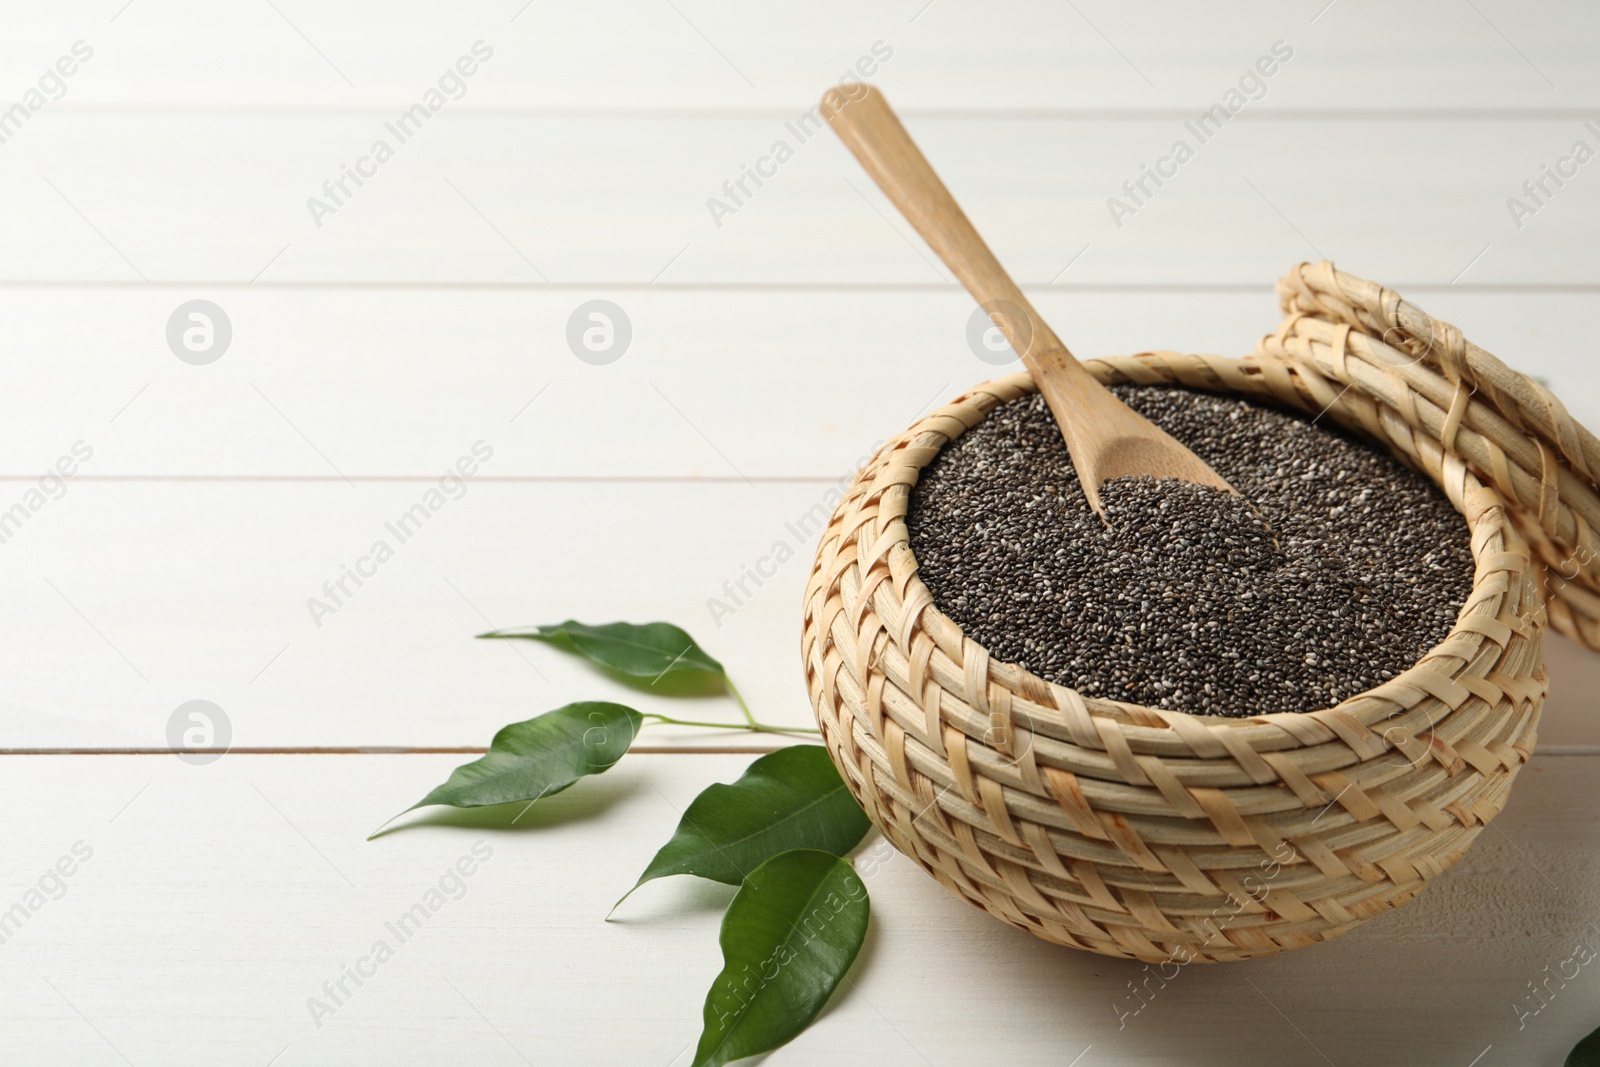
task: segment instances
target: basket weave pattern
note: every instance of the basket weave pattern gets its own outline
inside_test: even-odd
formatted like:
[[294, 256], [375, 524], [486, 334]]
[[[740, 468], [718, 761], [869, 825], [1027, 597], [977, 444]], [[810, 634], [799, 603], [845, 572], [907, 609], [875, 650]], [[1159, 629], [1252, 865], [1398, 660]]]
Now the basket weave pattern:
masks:
[[[1247, 359], [1157, 353], [1089, 364], [1102, 383], [1172, 384], [1265, 399], [1316, 414], [1380, 441], [1433, 477], [1468, 520], [1476, 569], [1472, 592], [1449, 636], [1401, 676], [1329, 709], [1237, 719], [1201, 716], [1091, 698], [994, 659], [934, 606], [909, 547], [905, 518], [918, 473], [943, 447], [1003, 403], [1033, 391], [1023, 374], [977, 387], [897, 436], [857, 476], [824, 533], [805, 596], [802, 648], [806, 677], [824, 741], [860, 804], [888, 839], [954, 893], [1012, 925], [1059, 944], [1148, 961], [1245, 959], [1325, 941], [1408, 899], [1458, 858], [1503, 806], [1515, 775], [1531, 754], [1546, 683], [1542, 654], [1544, 572], [1594, 535], [1583, 505], [1570, 503], [1571, 457], [1516, 400], [1536, 401], [1559, 439], [1564, 416], [1508, 371], [1492, 380], [1470, 348], [1417, 344], [1412, 309], [1381, 289], [1322, 266], [1297, 268], [1280, 286], [1288, 318]], [[1518, 530], [1530, 523], [1550, 558], [1535, 565]], [[1563, 609], [1572, 629], [1594, 633], [1599, 612]], [[1565, 439], [1586, 462], [1592, 439], [1573, 431]], [[1434, 350], [1461, 354], [1454, 372], [1442, 368]], [[1539, 507], [1531, 520], [1504, 505], [1512, 499]], [[1424, 316], [1438, 337], [1460, 336]], [[1595, 575], [1586, 559], [1572, 585]]]

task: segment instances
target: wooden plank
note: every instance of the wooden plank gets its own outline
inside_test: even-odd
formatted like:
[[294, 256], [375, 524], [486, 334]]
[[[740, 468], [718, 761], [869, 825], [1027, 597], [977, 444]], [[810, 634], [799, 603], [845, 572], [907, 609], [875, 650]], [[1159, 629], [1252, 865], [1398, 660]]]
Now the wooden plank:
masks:
[[[798, 656], [801, 597], [828, 497], [816, 483], [471, 484], [402, 540], [392, 528], [429, 490], [426, 483], [256, 482], [85, 482], [32, 516], [0, 552], [0, 669], [6, 678], [0, 746], [165, 746], [171, 714], [182, 702], [205, 698], [223, 707], [238, 746], [482, 746], [499, 727], [577, 699], [613, 699], [681, 719], [735, 722], [738, 711], [725, 697], [673, 699], [609, 680], [564, 653], [541, 646], [471, 640], [486, 628], [578, 618], [588, 621], [669, 619], [687, 627], [725, 664], [761, 720], [791, 727], [812, 724]], [[1558, 647], [1552, 662], [1552, 701], [1540, 735], [1545, 744], [1600, 744], [1591, 695], [1600, 685], [1600, 657]], [[765, 744], [769, 738], [701, 730], [664, 732], [646, 743]], [[381, 540], [393, 553], [380, 564], [373, 546]], [[345, 568], [369, 571], [358, 587]]]
[[375, 107], [415, 99], [473, 40], [486, 39], [497, 53], [461, 103], [471, 106], [557, 108], [779, 108], [786, 112], [806, 105], [880, 39], [895, 50], [877, 76], [909, 103], [939, 108], [1198, 108], [1218, 97], [1278, 38], [1293, 45], [1296, 55], [1257, 106], [1268, 108], [1456, 108], [1579, 107], [1600, 97], [1590, 51], [1599, 29], [1593, 12], [1576, 5], [1480, 2], [1478, 12], [1420, 6], [1307, 5], [1288, 8], [1259, 0], [1198, 7], [1167, 1], [1129, 10], [1104, 0], [1062, 6], [1038, 0], [1007, 4], [1003, 31], [982, 8], [920, 0], [824, 1], [793, 11], [758, 9], [725, 0], [685, 0], [672, 6], [640, 0], [595, 6], [470, 2], [440, 6], [414, 0], [382, 6], [287, 3], [223, 9], [195, 0], [129, 8], [79, 2], [18, 11], [9, 21], [0, 59], [20, 91], [28, 74], [46, 69], [75, 38], [92, 41], [97, 55], [72, 82], [68, 101], [249, 107]]
[[[37, 515], [7, 543], [1, 587], [16, 608], [3, 623], [9, 706], [2, 745], [165, 745], [168, 718], [180, 703], [201, 697], [223, 706], [238, 745], [484, 745], [499, 726], [578, 699], [615, 699], [680, 719], [737, 722], [738, 710], [725, 696], [670, 698], [610, 680], [568, 655], [542, 646], [471, 640], [475, 632], [578, 617], [588, 621], [671, 619], [689, 627], [728, 668], [761, 720], [782, 725], [811, 725], [798, 657], [799, 599], [823, 509], [817, 485], [473, 485], [423, 520], [430, 486], [411, 483], [226, 483], [84, 484]], [[769, 737], [700, 730], [679, 738], [685, 743], [767, 744]], [[782, 540], [794, 554], [758, 587], [748, 572]]]
[[[334, 483], [89, 483], [37, 515], [6, 546], [5, 591], [17, 609], [8, 616], [6, 745], [163, 745], [173, 707], [200, 696], [223, 705], [239, 745], [486, 744], [495, 728], [577, 699], [616, 699], [677, 718], [735, 722], [739, 712], [726, 697], [664, 697], [610, 680], [556, 649], [471, 639], [487, 628], [580, 617], [589, 621], [671, 619], [687, 626], [727, 665], [761, 719], [782, 725], [811, 725], [798, 659], [798, 603], [824, 508], [815, 485], [472, 485], [418, 527], [401, 519], [426, 497], [426, 484]], [[793, 554], [758, 588], [748, 572], [781, 540]], [[766, 737], [692, 731], [687, 744], [765, 744]], [[370, 572], [357, 588], [346, 567]], [[379, 564], [379, 540], [395, 554]]]
[[[508, 830], [509, 815], [415, 815], [424, 825], [366, 843], [362, 836], [449, 771], [451, 756], [231, 757], [201, 768], [166, 757], [9, 757], [0, 784], [8, 850], [1, 887], [6, 905], [23, 900], [63, 855], [91, 850], [5, 941], [0, 980], [8, 1006], [5, 1049], [16, 1062], [196, 1063], [597, 1062], [684, 1064], [699, 1029], [702, 995], [720, 963], [715, 932], [730, 889], [676, 878], [647, 886], [608, 924], [601, 920], [701, 787], [739, 774], [741, 757], [639, 756], [542, 804]], [[1466, 856], [1413, 903], [1325, 946], [1249, 963], [1181, 971], [1132, 1016], [1129, 985], [1146, 979], [1142, 966], [1048, 946], [967, 907], [873, 837], [863, 847], [874, 916], [867, 948], [843, 993], [811, 1030], [772, 1059], [788, 1065], [852, 1062], [1068, 1064], [1222, 1063], [1428, 1065], [1555, 1063], [1600, 1017], [1600, 986], [1591, 964], [1560, 985], [1536, 1016], [1530, 990], [1597, 937], [1597, 757], [1536, 757], [1503, 815]], [[316, 1026], [307, 1004], [381, 940], [395, 951]], [[465, 856], [472, 875], [445, 883], [446, 901], [402, 944], [388, 928]]]
[[[93, 114], [44, 112], [7, 143], [0, 192], [12, 209], [0, 217], [0, 280], [397, 282], [790, 284], [801, 283], [944, 284], [946, 278], [828, 133], [801, 138], [778, 117], [461, 116], [443, 111], [402, 144], [375, 114]], [[1534, 203], [1521, 187], [1570, 153], [1575, 140], [1600, 141], [1579, 119], [1231, 122], [1203, 142], [1176, 116], [1106, 119], [937, 116], [911, 120], [911, 130], [1010, 270], [1025, 283], [1263, 285], [1294, 261], [1327, 257], [1389, 284], [1600, 284], [1585, 235], [1600, 224], [1600, 185], [1582, 169]], [[322, 188], [359, 164], [371, 177], [332, 193]], [[361, 164], [380, 138], [395, 152], [386, 164]], [[1142, 166], [1164, 167], [1171, 176], [1158, 187], [1142, 174]], [[784, 163], [761, 163], [781, 140], [793, 154]], [[1194, 154], [1180, 166], [1168, 158], [1181, 138]], [[758, 164], [772, 174], [759, 187], [741, 175]], [[1520, 197], [1536, 213], [1512, 218], [1511, 197]]]
[[[495, 449], [483, 477], [805, 479], [835, 481], [918, 415], [978, 382], [1021, 369], [1017, 361], [997, 365], [976, 358], [966, 336], [974, 305], [960, 291], [865, 292], [663, 291], [216, 290], [212, 289], [0, 289], [0, 315], [8, 324], [0, 373], [0, 476], [31, 482], [81, 438], [94, 452], [81, 477], [437, 477], [477, 439]], [[1268, 277], [1252, 293], [1034, 291], [1039, 307], [1082, 357], [1164, 348], [1244, 354], [1281, 319]], [[1600, 427], [1600, 403], [1588, 354], [1589, 325], [1600, 311], [1600, 293], [1466, 293], [1447, 287], [1406, 294], [1512, 364], [1547, 379], [1581, 421]], [[231, 321], [233, 341], [221, 359], [205, 367], [181, 363], [166, 346], [165, 326], [176, 307], [199, 295], [217, 302]], [[611, 299], [630, 318], [634, 341], [620, 360], [604, 367], [585, 364], [567, 347], [566, 326], [577, 307], [594, 298]]]

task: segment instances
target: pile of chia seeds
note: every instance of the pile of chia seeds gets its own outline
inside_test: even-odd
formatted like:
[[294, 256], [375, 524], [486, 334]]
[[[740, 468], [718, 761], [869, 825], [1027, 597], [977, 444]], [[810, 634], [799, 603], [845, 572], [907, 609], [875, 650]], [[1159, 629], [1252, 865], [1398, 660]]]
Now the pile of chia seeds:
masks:
[[1447, 635], [1472, 587], [1473, 567], [1467, 523], [1432, 482], [1388, 454], [1329, 425], [1241, 399], [1170, 388], [1120, 386], [1112, 392], [1191, 449], [1241, 492], [1242, 498], [1185, 482], [1117, 478], [1100, 489], [1109, 527], [1088, 507], [1061, 435], [1042, 397], [1031, 395], [1003, 405], [933, 459], [914, 489], [908, 521], [911, 548], [938, 607], [995, 656], [1088, 695], [1195, 713], [1237, 717], [1329, 707], [1398, 675]]

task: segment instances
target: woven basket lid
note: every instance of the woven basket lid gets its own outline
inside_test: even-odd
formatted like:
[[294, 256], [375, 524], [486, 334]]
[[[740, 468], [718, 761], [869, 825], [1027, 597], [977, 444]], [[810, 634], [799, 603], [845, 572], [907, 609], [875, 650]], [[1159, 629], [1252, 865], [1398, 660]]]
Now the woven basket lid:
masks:
[[1335, 362], [1340, 376], [1381, 405], [1385, 416], [1431, 432], [1506, 499], [1515, 527], [1529, 542], [1552, 627], [1591, 649], [1600, 651], [1600, 496], [1600, 440], [1571, 417], [1561, 402], [1544, 386], [1466, 339], [1458, 327], [1433, 317], [1387, 288], [1344, 272], [1326, 262], [1298, 264], [1277, 283], [1286, 317], [1277, 334], [1263, 339], [1256, 358], [1291, 362], [1299, 373], [1321, 377], [1328, 362]]

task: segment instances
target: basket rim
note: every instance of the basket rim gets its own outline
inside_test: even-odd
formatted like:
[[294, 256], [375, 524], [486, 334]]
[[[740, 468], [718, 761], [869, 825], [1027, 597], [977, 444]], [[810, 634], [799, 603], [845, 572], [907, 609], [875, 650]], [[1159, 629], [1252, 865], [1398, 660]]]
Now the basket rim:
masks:
[[[1444, 656], [1466, 663], [1448, 648], [1463, 632], [1463, 621], [1473, 609], [1476, 595], [1495, 573], [1482, 567], [1486, 556], [1515, 550], [1521, 541], [1500, 495], [1462, 466], [1457, 493], [1450, 484], [1440, 486], [1467, 524], [1474, 567], [1472, 587], [1447, 635], [1394, 678], [1356, 694], [1330, 707], [1247, 716], [1203, 714], [1093, 696], [1048, 680], [1015, 662], [989, 656], [989, 669], [1014, 676], [1013, 690], [1033, 686], [1074, 698], [1093, 716], [1116, 720], [1129, 740], [1145, 740], [1135, 751], [1155, 752], [1161, 739], [1172, 736], [1174, 718], [1190, 719], [1208, 729], [1222, 727], [1262, 736], [1249, 738], [1257, 751], [1300, 747], [1289, 741], [1284, 728], [1287, 718], [1309, 718], [1324, 725], [1330, 714], [1351, 716], [1363, 730], [1382, 720], [1411, 738], [1432, 729], [1431, 719], [1418, 729], [1410, 720], [1429, 709], [1414, 694], [1434, 695], [1431, 685], [1417, 684], [1436, 673], [1427, 664]], [[913, 453], [898, 465], [920, 473], [942, 450], [981, 422], [1000, 404], [1038, 391], [1032, 376], [1025, 371], [979, 383], [923, 417], [885, 444], [861, 475], [898, 449]], [[908, 604], [927, 598], [921, 609], [922, 624], [932, 631], [942, 627], [988, 654], [987, 650], [938, 607], [931, 590], [924, 583], [908, 538], [899, 538], [896, 547], [911, 564], [903, 595]], [[1175, 353], [1151, 352], [1084, 360], [1083, 365], [1103, 381], [1126, 382], [1139, 376], [1125, 373], [1134, 365], [1164, 362]], [[1336, 403], [1323, 413], [1342, 427], [1410, 465], [1410, 458], [1388, 441], [1372, 439], [1356, 417]], [[1292, 409], [1269, 390], [1244, 395], [1228, 388], [1219, 380], [1214, 384], [1159, 380], [1143, 384], [1246, 396], [1286, 411]], [[1255, 358], [1206, 355], [1196, 357], [1213, 364], [1230, 364], [1250, 377], [1256, 366]], [[962, 423], [955, 434], [946, 432], [952, 415]], [[918, 440], [929, 434], [940, 437], [942, 444]], [[1389, 694], [1404, 689], [1410, 698]], [[908, 493], [917, 479], [907, 482]]]

